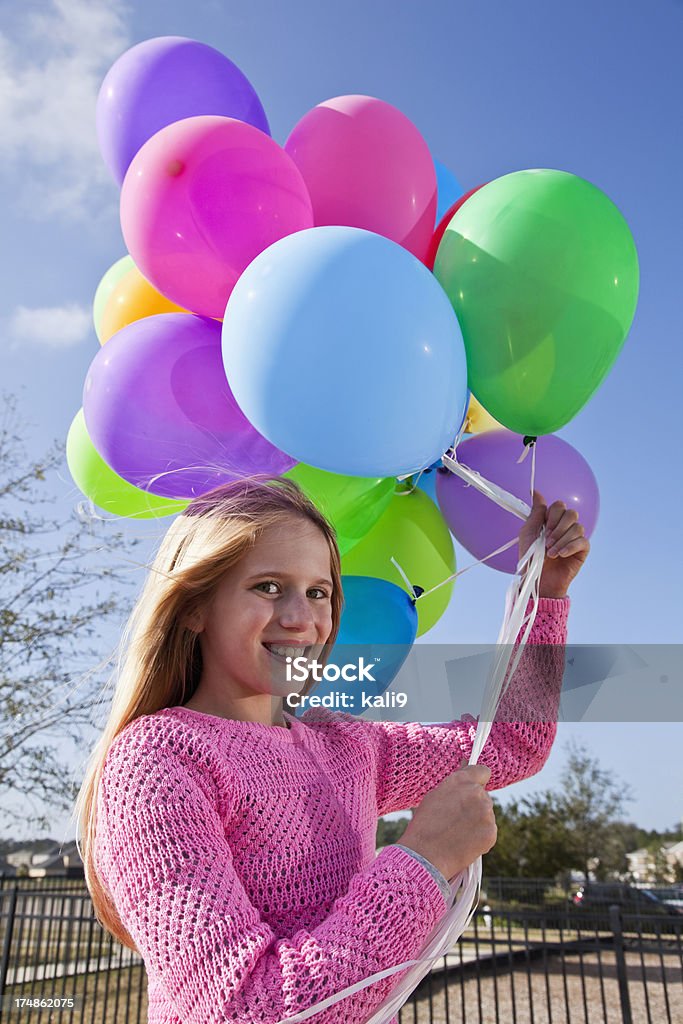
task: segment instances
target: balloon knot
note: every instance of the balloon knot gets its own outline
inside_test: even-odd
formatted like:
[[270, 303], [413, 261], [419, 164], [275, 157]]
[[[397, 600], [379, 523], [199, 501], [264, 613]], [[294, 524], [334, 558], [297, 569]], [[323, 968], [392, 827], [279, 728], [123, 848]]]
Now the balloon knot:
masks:
[[531, 446], [535, 444], [537, 440], [537, 436], [530, 435], [526, 435], [523, 439], [524, 446]]
[[424, 588], [417, 585], [413, 585], [413, 591], [414, 597], [411, 599], [413, 604], [415, 604], [417, 599], [424, 593]]

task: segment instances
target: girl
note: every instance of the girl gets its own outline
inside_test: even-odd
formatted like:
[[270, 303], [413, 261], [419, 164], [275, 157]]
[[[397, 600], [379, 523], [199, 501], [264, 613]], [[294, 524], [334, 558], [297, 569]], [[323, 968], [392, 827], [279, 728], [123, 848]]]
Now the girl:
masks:
[[[437, 726], [363, 720], [333, 711], [309, 710], [300, 720], [283, 709], [283, 697], [294, 688], [286, 678], [286, 657], [297, 654], [325, 663], [338, 632], [343, 601], [339, 554], [332, 527], [295, 484], [282, 478], [260, 477], [228, 484], [194, 500], [168, 529], [123, 637], [118, 680], [107, 725], [93, 753], [77, 804], [81, 853], [98, 921], [114, 936], [143, 957], [148, 974], [149, 1024], [275, 1024], [377, 971], [414, 957], [447, 907], [448, 879], [491, 848], [497, 836], [489, 791], [530, 776], [543, 766], [552, 744], [563, 669], [568, 607], [567, 587], [589, 550], [576, 514], [557, 502], [547, 510], [539, 494], [519, 537], [524, 552], [545, 522], [550, 540], [534, 629], [478, 766], [456, 770], [471, 751], [474, 719]], [[401, 974], [371, 985], [314, 1016], [320, 1024], [365, 1022]], [[374, 853], [378, 815], [418, 806], [401, 842]]]

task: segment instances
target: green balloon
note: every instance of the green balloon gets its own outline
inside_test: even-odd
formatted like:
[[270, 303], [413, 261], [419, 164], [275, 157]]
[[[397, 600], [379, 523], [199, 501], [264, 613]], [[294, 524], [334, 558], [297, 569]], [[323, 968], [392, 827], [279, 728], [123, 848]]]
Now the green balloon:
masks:
[[97, 452], [87, 432], [83, 410], [81, 408], [73, 420], [67, 436], [66, 449], [67, 464], [74, 481], [85, 496], [102, 510], [122, 517], [142, 519], [159, 518], [181, 512], [186, 508], [189, 502], [154, 495], [129, 483], [113, 471]]
[[342, 556], [363, 538], [382, 515], [391, 500], [395, 484], [395, 478], [345, 476], [300, 463], [282, 475], [297, 483], [335, 528], [340, 552]]
[[639, 278], [637, 252], [629, 227], [617, 207], [600, 189], [581, 178], [563, 171], [538, 169], [511, 173], [489, 183], [472, 195], [449, 222], [437, 252], [434, 273], [449, 296], [461, 326], [467, 354], [469, 388], [492, 416], [509, 429], [520, 434], [539, 435], [555, 432], [573, 418], [603, 381], [623, 345], [635, 312]]
[[[427, 590], [444, 580], [455, 572], [455, 552], [452, 538], [447, 525], [437, 506], [421, 489], [397, 490], [383, 515], [369, 532], [342, 560], [342, 572], [346, 575], [363, 575], [387, 580], [407, 590], [405, 582], [391, 560], [393, 556], [401, 566], [413, 586], [419, 586]], [[436, 623], [445, 611], [451, 598], [454, 582], [450, 582], [428, 596], [417, 600], [418, 623], [417, 636], [422, 635]]]

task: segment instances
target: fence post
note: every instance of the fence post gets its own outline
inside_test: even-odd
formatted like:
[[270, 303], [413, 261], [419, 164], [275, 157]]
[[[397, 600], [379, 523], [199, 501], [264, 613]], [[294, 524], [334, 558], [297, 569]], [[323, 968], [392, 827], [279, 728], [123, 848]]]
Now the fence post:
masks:
[[18, 887], [15, 885], [10, 894], [7, 925], [4, 937], [2, 953], [2, 959], [0, 965], [0, 999], [4, 996], [6, 988], [6, 984], [13, 933], [16, 906], [18, 894]]
[[610, 923], [614, 938], [614, 946], [616, 958], [616, 966], [623, 1024], [632, 1024], [632, 1018], [626, 966], [624, 951], [621, 912], [619, 905], [610, 905], [609, 909]]

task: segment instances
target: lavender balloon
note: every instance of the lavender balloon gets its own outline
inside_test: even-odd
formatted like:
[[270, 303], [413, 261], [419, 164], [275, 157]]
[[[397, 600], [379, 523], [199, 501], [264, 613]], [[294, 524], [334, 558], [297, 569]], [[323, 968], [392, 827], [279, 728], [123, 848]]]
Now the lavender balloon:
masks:
[[116, 180], [121, 185], [132, 159], [144, 143], [160, 129], [179, 120], [198, 115], [216, 114], [246, 122], [270, 135], [267, 118], [254, 88], [236, 65], [213, 47], [185, 37], [166, 36], [149, 39], [128, 49], [114, 64], [105, 77], [98, 96], [96, 113], [98, 138], [103, 159]]
[[[522, 524], [520, 519], [503, 509], [452, 473], [443, 469], [438, 471], [436, 487], [438, 503], [449, 528], [458, 542], [477, 559], [482, 558], [519, 534]], [[576, 449], [555, 435], [539, 436], [536, 445], [535, 488], [541, 492], [548, 505], [557, 500], [565, 501], [567, 508], [576, 508], [588, 538], [594, 532], [599, 512], [599, 492], [596, 479], [588, 464]], [[458, 445], [458, 458], [465, 465], [530, 504], [531, 452], [521, 464], [517, 462], [524, 449], [522, 436], [505, 430], [493, 430], [474, 436]], [[517, 545], [484, 563], [503, 572], [514, 574], [518, 560]]]
[[87, 429], [95, 448], [117, 474], [136, 486], [165, 497], [191, 498], [231, 480], [255, 473], [283, 474], [297, 462], [279, 450], [256, 431], [238, 406], [227, 383], [221, 355], [221, 323], [190, 314], [172, 313], [148, 317], [126, 326], [105, 343], [93, 361], [85, 382], [83, 406]]

